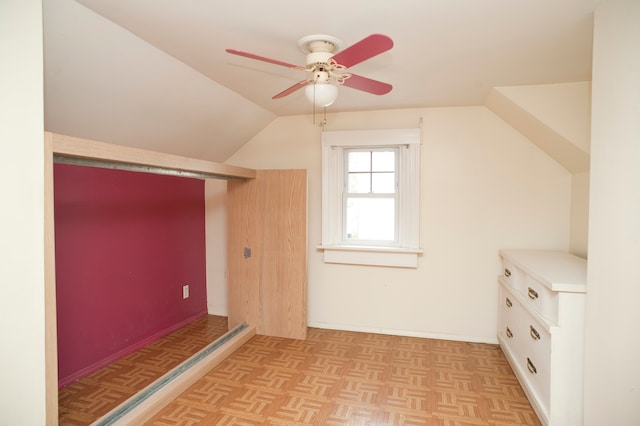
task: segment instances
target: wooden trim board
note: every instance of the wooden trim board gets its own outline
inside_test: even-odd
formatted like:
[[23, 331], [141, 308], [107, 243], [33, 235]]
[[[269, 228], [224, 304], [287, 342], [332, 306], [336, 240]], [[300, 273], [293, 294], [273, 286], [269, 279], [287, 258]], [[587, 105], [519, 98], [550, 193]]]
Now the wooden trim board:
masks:
[[46, 422], [53, 425], [58, 423], [58, 371], [56, 310], [55, 251], [54, 197], [53, 182], [53, 164], [52, 137], [51, 133], [46, 133], [44, 140], [44, 240], [45, 254], [44, 258], [45, 288], [45, 376], [46, 402]]
[[137, 148], [107, 143], [63, 135], [51, 133], [53, 144], [53, 154], [84, 159], [108, 161], [116, 163], [138, 165], [205, 174], [212, 177], [252, 179], [256, 177], [256, 170], [203, 160], [185, 157]]

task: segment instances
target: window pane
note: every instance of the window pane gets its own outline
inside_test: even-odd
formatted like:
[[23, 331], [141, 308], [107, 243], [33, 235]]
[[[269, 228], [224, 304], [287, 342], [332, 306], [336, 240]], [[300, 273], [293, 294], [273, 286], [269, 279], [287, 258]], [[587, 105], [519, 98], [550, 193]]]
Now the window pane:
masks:
[[370, 171], [371, 163], [371, 151], [350, 151], [348, 154], [348, 172], [355, 172]]
[[373, 151], [372, 154], [372, 171], [376, 171], [381, 172], [381, 171], [388, 172], [395, 171], [395, 164], [396, 166], [395, 157], [396, 151]]
[[371, 190], [371, 183], [370, 181], [371, 177], [371, 173], [349, 173], [348, 178], [348, 193], [369, 193]]
[[395, 193], [396, 186], [395, 183], [395, 173], [372, 173], [372, 193]]
[[392, 198], [348, 198], [346, 209], [346, 240], [367, 240], [390, 241], [395, 241], [395, 200]]

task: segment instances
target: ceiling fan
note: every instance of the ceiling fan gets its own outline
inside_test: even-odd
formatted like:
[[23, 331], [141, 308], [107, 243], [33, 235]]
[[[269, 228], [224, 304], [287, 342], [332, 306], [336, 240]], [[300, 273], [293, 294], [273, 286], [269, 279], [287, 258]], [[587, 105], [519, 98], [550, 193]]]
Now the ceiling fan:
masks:
[[291, 94], [304, 87], [306, 96], [314, 105], [322, 107], [330, 106], [335, 100], [338, 92], [337, 85], [342, 85], [376, 95], [382, 95], [392, 91], [392, 85], [348, 72], [347, 69], [366, 60], [385, 52], [393, 47], [393, 41], [388, 36], [380, 34], [372, 34], [340, 52], [340, 41], [334, 37], [323, 35], [312, 35], [304, 37], [298, 41], [299, 48], [306, 54], [306, 66], [301, 66], [233, 49], [225, 49], [228, 53], [298, 70], [310, 72], [310, 77], [299, 82], [272, 97], [272, 99], [279, 99]]

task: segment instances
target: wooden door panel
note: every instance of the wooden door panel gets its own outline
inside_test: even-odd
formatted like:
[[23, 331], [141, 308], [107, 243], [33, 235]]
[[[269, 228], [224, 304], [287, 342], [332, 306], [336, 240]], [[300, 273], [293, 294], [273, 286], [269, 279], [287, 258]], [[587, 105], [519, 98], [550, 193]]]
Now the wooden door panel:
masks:
[[306, 237], [306, 172], [302, 170], [279, 170], [270, 172], [262, 193], [264, 199], [262, 256], [261, 289], [261, 328], [257, 331], [267, 335], [297, 338], [305, 338], [307, 321], [306, 281], [307, 248]]
[[[256, 178], [249, 182], [228, 182], [228, 267], [229, 327], [244, 322], [255, 325], [259, 334], [302, 339], [306, 337], [307, 321], [307, 291], [306, 170], [269, 170], [257, 172]], [[250, 249], [250, 257], [246, 257], [245, 249]]]
[[254, 236], [259, 235], [261, 223], [257, 220], [258, 206], [258, 182], [255, 178], [244, 182], [228, 181], [227, 186], [227, 269], [228, 325], [231, 329], [244, 322], [257, 326], [259, 309], [259, 274], [260, 270], [255, 256], [245, 257], [244, 252], [245, 248], [252, 248], [252, 255], [261, 251], [256, 246], [259, 242]]

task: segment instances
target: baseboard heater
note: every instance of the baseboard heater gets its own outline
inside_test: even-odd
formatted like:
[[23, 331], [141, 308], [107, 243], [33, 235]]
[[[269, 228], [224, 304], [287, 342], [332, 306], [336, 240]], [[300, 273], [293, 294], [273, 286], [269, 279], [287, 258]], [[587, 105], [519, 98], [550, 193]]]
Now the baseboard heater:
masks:
[[242, 323], [155, 381], [92, 424], [94, 426], [122, 425], [137, 424], [149, 419], [176, 397], [208, 372], [256, 334], [255, 327]]

